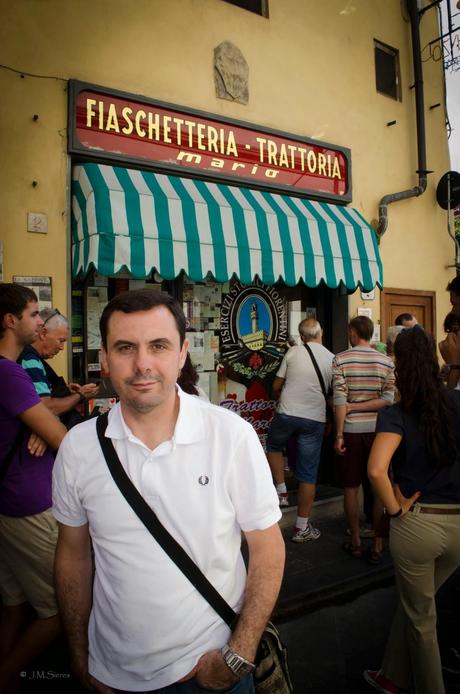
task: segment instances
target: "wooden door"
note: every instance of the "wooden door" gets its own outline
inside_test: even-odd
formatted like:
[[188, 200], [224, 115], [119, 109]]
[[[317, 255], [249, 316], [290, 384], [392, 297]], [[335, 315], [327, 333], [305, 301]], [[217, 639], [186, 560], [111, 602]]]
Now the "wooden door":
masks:
[[422, 326], [436, 338], [436, 333], [435, 292], [431, 291], [413, 290], [386, 288], [381, 293], [381, 339], [385, 341], [388, 327], [395, 324], [395, 320], [398, 315], [402, 313], [409, 313], [414, 315]]

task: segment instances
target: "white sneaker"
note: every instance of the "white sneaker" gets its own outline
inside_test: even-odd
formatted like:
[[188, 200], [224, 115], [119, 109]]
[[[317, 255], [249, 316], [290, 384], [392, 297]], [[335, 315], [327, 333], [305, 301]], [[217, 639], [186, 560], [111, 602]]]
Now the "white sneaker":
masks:
[[294, 532], [291, 538], [292, 542], [301, 543], [306, 542], [312, 540], [318, 540], [322, 533], [309, 522], [305, 530], [301, 530], [298, 528], [294, 528]]
[[288, 493], [286, 492], [284, 493], [278, 493], [279, 505], [281, 507], [288, 507], [289, 505]]

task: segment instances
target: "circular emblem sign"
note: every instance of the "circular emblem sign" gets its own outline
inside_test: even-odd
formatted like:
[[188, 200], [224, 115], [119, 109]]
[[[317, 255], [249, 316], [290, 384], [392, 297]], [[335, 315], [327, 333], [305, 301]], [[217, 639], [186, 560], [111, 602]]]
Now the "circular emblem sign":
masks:
[[222, 360], [228, 371], [232, 373], [234, 378], [246, 382], [257, 376], [263, 378], [276, 370], [284, 353], [287, 336], [287, 319], [286, 302], [280, 295], [276, 288], [256, 281], [253, 285], [243, 285], [239, 282], [233, 283], [228, 294], [223, 299], [221, 309], [220, 330]]

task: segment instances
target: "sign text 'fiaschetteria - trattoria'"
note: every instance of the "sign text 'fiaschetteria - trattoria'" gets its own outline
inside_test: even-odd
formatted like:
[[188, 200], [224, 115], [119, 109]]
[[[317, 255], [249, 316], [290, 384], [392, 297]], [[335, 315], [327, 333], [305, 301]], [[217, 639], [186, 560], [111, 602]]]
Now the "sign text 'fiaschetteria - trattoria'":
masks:
[[74, 146], [77, 151], [85, 150], [100, 158], [107, 154], [111, 158], [145, 161], [173, 169], [183, 168], [204, 170], [228, 178], [244, 178], [282, 189], [291, 187], [323, 197], [349, 196], [349, 155], [346, 149], [320, 143], [301, 140], [279, 133], [257, 130], [246, 124], [227, 122], [189, 111], [181, 110], [154, 103], [86, 89], [76, 92], [74, 108]]

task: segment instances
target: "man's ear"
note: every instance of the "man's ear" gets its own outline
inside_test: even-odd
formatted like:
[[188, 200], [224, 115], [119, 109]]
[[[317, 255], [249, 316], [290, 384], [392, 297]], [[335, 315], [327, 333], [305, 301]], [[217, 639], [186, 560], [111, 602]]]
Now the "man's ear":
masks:
[[101, 347], [101, 364], [103, 371], [105, 371], [108, 375], [109, 371], [109, 368], [108, 363], [107, 354], [106, 350], [102, 344]]
[[188, 339], [185, 339], [181, 349], [180, 362], [180, 369], [182, 369], [186, 360], [190, 344]]
[[11, 329], [15, 327], [15, 321], [18, 320], [16, 316], [12, 313], [6, 313], [3, 318], [3, 328], [6, 329], [8, 328]]

